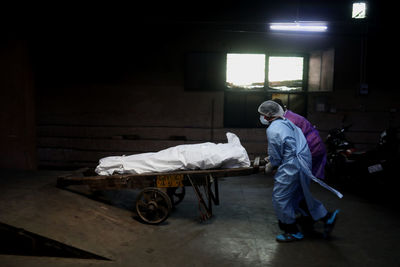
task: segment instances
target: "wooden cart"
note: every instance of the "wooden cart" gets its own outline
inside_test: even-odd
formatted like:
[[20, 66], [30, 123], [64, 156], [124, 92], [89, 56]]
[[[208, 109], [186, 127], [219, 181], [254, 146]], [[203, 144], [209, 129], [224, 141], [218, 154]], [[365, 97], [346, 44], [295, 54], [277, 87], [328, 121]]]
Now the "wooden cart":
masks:
[[199, 202], [200, 218], [207, 221], [212, 215], [212, 204], [219, 205], [219, 201], [218, 178], [225, 177], [248, 175], [259, 172], [260, 166], [260, 159], [256, 158], [252, 163], [252, 167], [225, 169], [217, 169], [186, 171], [169, 172], [163, 173], [129, 174], [119, 174], [107, 176], [85, 176], [77, 177], [72, 174], [64, 176], [58, 177], [57, 186], [63, 188], [73, 185], [87, 185], [92, 192], [102, 190], [135, 189], [142, 189], [137, 198], [136, 205], [136, 210], [139, 217], [145, 222], [151, 224], [158, 224], [164, 221], [169, 217], [172, 207], [176, 205], [182, 201], [185, 195], [185, 186], [192, 186]]

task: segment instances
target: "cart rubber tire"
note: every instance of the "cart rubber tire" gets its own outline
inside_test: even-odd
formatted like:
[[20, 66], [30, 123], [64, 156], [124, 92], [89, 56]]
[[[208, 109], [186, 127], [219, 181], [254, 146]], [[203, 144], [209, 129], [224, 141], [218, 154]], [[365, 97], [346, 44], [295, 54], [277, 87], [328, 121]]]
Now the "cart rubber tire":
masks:
[[149, 187], [142, 190], [137, 198], [136, 205], [136, 209], [137, 213], [142, 220], [147, 223], [152, 224], [159, 224], [165, 221], [169, 216], [172, 208], [172, 204], [170, 199], [168, 195], [164, 192], [157, 188], [153, 187]]

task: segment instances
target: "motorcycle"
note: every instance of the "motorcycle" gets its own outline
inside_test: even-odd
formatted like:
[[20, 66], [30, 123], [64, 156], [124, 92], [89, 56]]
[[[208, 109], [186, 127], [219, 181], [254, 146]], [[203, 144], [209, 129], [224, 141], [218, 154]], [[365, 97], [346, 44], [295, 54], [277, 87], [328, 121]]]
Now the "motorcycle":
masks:
[[376, 185], [380, 183], [384, 183], [388, 179], [389, 175], [394, 168], [397, 157], [398, 151], [397, 129], [393, 128], [386, 129], [380, 134], [378, 142], [375, 148], [367, 151], [360, 151], [356, 148], [355, 144], [348, 139], [345, 134], [352, 125], [348, 125], [339, 129], [336, 128], [329, 131], [325, 141], [327, 149], [326, 177], [328, 182], [339, 184], [366, 184], [372, 182]]

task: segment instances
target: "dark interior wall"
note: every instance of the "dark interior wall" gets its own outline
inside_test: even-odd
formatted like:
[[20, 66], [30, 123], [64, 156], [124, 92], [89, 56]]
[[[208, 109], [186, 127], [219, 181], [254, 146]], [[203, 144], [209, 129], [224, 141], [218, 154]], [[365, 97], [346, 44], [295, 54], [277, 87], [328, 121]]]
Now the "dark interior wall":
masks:
[[265, 153], [265, 135], [263, 129], [224, 129], [224, 95], [223, 88], [219, 91], [185, 91], [184, 84], [185, 67], [184, 63], [185, 55], [191, 52], [258, 52], [262, 53], [280, 46], [280, 51], [305, 51], [310, 46], [327, 42], [322, 38], [316, 36], [305, 39], [300, 36], [290, 36], [288, 41], [281, 36], [268, 36], [262, 33], [246, 33], [202, 28], [194, 31], [184, 25], [176, 25], [175, 30], [161, 31], [154, 35], [152, 25], [147, 25], [140, 32], [129, 38], [107, 31], [93, 32], [89, 35], [71, 34], [37, 37], [32, 41], [34, 68], [38, 90], [37, 99], [38, 149], [39, 161], [42, 166], [63, 165], [93, 165], [103, 156], [156, 151], [177, 144], [210, 141], [225, 142], [225, 132], [231, 130], [239, 135], [251, 155]]
[[[347, 28], [342, 35], [338, 35], [335, 39], [335, 48], [334, 89], [333, 93], [310, 95], [308, 119], [317, 125], [323, 137], [327, 136], [327, 131], [334, 127], [338, 128], [344, 125], [352, 125], [347, 135], [361, 149], [369, 149], [375, 147], [383, 130], [387, 128], [398, 128], [400, 124], [399, 110], [400, 106], [399, 98], [400, 94], [395, 85], [396, 71], [392, 63], [398, 58], [393, 56], [394, 47], [388, 40], [387, 30], [392, 28], [385, 20], [378, 23], [370, 24], [356, 24], [353, 28], [358, 29], [350, 35]], [[318, 103], [324, 103], [326, 108], [325, 112], [315, 112]], [[363, 88], [363, 84], [368, 86]]]
[[[184, 84], [185, 67], [184, 62], [185, 55], [190, 52], [236, 52], [249, 53], [282, 52], [300, 52], [304, 53], [331, 48], [335, 48], [334, 91], [326, 93], [309, 93], [308, 117], [320, 130], [324, 138], [330, 128], [342, 126], [342, 122], [355, 124], [349, 137], [356, 137], [357, 142], [365, 147], [372, 147], [379, 134], [389, 122], [398, 123], [398, 104], [390, 95], [398, 92], [382, 90], [378, 84], [373, 85], [367, 95], [359, 95], [362, 54], [360, 48], [363, 37], [359, 34], [300, 35], [268, 34], [250, 31], [229, 31], [202, 26], [195, 29], [179, 24], [172, 24], [154, 34], [153, 26], [147, 25], [130, 37], [122, 36], [119, 32], [95, 31], [84, 35], [72, 33], [35, 39], [34, 68], [38, 86], [37, 116], [38, 134], [38, 155], [41, 166], [80, 166], [95, 165], [99, 158], [106, 156], [155, 151], [179, 144], [210, 141], [225, 142], [224, 133], [230, 130], [238, 134], [251, 157], [264, 154], [265, 148], [265, 131], [261, 128], [224, 129], [224, 91], [185, 91]], [[315, 110], [318, 103], [324, 103], [325, 111]]]
[[183, 88], [184, 79], [183, 68], [186, 37], [184, 30], [177, 32], [160, 32], [154, 36], [153, 25], [145, 25], [142, 30], [127, 37], [113, 31], [96, 31], [82, 37], [74, 34], [54, 36], [55, 38], [35, 39], [33, 45], [35, 50], [34, 59], [38, 88], [38, 129], [39, 133], [38, 144], [39, 159], [42, 165], [92, 165], [104, 156], [154, 151], [187, 142], [204, 142], [214, 138], [210, 130], [215, 125], [221, 125], [223, 93], [185, 92]]
[[0, 136], [0, 168], [32, 169], [36, 169], [36, 134], [35, 111], [34, 84], [27, 43], [16, 38], [9, 39], [0, 41], [0, 123], [1, 127]]

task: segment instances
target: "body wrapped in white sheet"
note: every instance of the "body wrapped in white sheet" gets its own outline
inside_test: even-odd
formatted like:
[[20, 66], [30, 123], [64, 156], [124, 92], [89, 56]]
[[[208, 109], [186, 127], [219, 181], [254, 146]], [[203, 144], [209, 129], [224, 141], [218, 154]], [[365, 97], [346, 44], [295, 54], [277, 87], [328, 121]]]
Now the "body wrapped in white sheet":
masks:
[[98, 175], [112, 175], [113, 173], [124, 174], [139, 174], [151, 172], [167, 172], [181, 170], [211, 169], [214, 168], [229, 168], [250, 167], [250, 161], [247, 153], [245, 149], [241, 144], [239, 139], [234, 133], [226, 133], [228, 143], [221, 143], [217, 144], [209, 142], [205, 143], [184, 145], [180, 145], [153, 153], [144, 153], [127, 156], [111, 156], [100, 159], [99, 164], [95, 170]]

